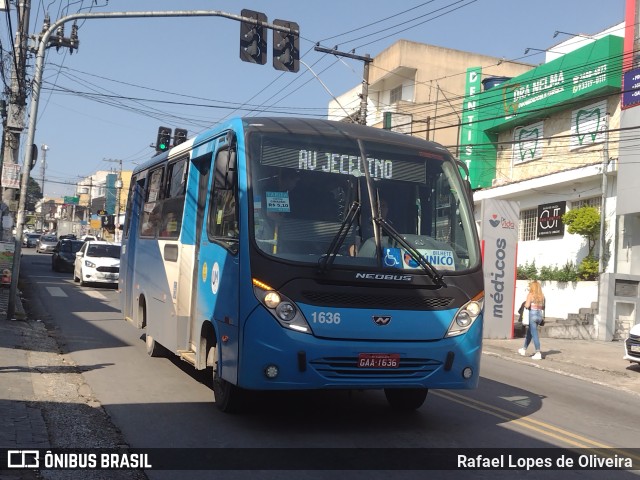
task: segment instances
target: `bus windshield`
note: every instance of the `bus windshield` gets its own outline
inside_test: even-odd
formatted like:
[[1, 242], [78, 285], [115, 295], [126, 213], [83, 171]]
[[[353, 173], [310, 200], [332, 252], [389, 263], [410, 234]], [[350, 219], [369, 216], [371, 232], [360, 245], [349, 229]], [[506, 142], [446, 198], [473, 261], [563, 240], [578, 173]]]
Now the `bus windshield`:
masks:
[[[332, 264], [415, 270], [423, 268], [415, 252], [441, 273], [457, 272], [476, 267], [479, 261], [472, 215], [463, 198], [463, 186], [455, 164], [444, 150], [419, 150], [378, 142], [363, 142], [366, 153], [366, 165], [362, 160], [361, 150], [354, 138], [299, 136], [277, 134], [255, 133], [250, 135], [248, 151], [251, 193], [250, 208], [255, 244], [263, 253], [280, 260], [319, 264], [328, 255], [333, 255]], [[371, 183], [367, 184], [367, 169]]]

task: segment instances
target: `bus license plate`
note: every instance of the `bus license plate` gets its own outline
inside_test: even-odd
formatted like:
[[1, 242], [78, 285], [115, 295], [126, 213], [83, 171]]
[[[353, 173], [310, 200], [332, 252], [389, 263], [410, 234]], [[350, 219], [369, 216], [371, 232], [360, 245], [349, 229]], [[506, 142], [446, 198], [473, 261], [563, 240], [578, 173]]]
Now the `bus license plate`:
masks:
[[358, 359], [358, 367], [363, 368], [398, 368], [400, 361], [400, 354], [388, 353], [360, 353]]

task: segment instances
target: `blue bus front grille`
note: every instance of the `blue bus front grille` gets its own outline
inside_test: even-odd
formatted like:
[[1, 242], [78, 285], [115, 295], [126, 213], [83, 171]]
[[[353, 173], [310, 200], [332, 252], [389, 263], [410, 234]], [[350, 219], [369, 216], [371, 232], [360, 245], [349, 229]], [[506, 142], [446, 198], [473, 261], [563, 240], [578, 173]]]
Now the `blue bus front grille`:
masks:
[[311, 367], [319, 374], [329, 379], [416, 379], [428, 376], [441, 366], [442, 362], [433, 359], [413, 358], [401, 358], [399, 367], [395, 368], [358, 368], [358, 357], [327, 357], [310, 361]]
[[313, 305], [350, 307], [353, 308], [387, 308], [421, 310], [441, 310], [451, 308], [454, 299], [451, 297], [423, 297], [416, 295], [382, 294], [384, 293], [367, 294], [344, 292], [303, 291], [304, 300]]

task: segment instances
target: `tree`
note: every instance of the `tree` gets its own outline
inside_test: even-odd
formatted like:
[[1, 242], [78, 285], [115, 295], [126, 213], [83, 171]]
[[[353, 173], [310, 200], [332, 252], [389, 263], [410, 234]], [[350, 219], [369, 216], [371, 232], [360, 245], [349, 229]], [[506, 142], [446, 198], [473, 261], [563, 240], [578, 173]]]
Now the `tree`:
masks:
[[586, 238], [588, 242], [588, 255], [593, 257], [593, 251], [597, 242], [600, 231], [600, 213], [595, 207], [583, 206], [583, 207], [571, 210], [567, 212], [562, 216], [562, 220], [568, 228], [568, 232], [572, 234], [577, 234]]
[[43, 198], [43, 195], [39, 183], [31, 177], [29, 177], [27, 188], [27, 194], [26, 198], [25, 211], [35, 211], [36, 203]]
[[[583, 259], [578, 267], [578, 275], [585, 280], [594, 280], [598, 274], [598, 261], [593, 254], [594, 249], [600, 233], [600, 213], [595, 207], [584, 206], [584, 207], [573, 209], [563, 215], [562, 220], [567, 227], [569, 233], [581, 235], [587, 239], [588, 245], [588, 255]], [[604, 253], [600, 252], [601, 256]]]

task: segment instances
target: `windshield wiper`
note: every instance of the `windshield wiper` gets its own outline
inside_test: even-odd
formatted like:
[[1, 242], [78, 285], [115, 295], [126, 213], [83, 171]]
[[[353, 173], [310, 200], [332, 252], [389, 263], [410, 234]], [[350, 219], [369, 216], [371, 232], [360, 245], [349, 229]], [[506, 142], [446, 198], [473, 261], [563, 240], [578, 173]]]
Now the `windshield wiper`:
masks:
[[[425, 259], [423, 255], [419, 252], [409, 243], [403, 238], [401, 234], [394, 229], [387, 221], [380, 217], [375, 217], [374, 221], [409, 253], [412, 259], [418, 263], [434, 282], [438, 286], [446, 287], [447, 286], [443, 279], [443, 277], [431, 263]], [[382, 256], [382, 252], [381, 249], [379, 255]]]
[[355, 200], [351, 205], [330, 245], [326, 253], [321, 258], [319, 261], [320, 265], [319, 270], [320, 273], [324, 273], [329, 270], [352, 225], [361, 208], [361, 204]]

